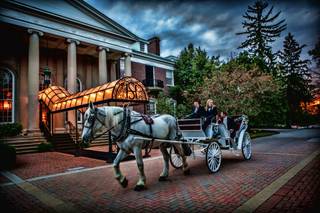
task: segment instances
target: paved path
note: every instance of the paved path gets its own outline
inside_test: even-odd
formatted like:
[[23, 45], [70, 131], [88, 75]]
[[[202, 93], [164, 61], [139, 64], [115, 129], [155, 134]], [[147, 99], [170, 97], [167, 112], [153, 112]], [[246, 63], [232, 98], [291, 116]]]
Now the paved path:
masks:
[[[268, 137], [255, 139], [253, 143], [253, 158], [249, 161], [244, 161], [240, 158], [224, 153], [221, 170], [215, 174], [209, 174], [203, 157], [193, 159], [191, 156], [188, 160], [191, 170], [191, 176], [184, 176], [181, 170], [170, 169], [170, 180], [166, 182], [157, 182], [162, 166], [162, 161], [160, 157], [145, 158], [145, 167], [148, 190], [141, 192], [136, 192], [132, 190], [138, 178], [135, 162], [133, 161], [123, 163], [121, 168], [129, 180], [128, 188], [122, 189], [114, 179], [111, 167], [105, 164], [99, 165], [102, 161], [96, 162], [98, 167], [90, 167], [88, 164], [86, 169], [63, 171], [57, 170], [56, 173], [43, 174], [44, 176], [36, 177], [30, 174], [23, 176], [23, 170], [4, 173], [0, 177], [0, 198], [1, 206], [8, 206], [12, 211], [25, 212], [42, 212], [46, 211], [53, 212], [104, 212], [108, 211], [127, 212], [149, 212], [153, 211], [160, 212], [172, 212], [176, 211], [185, 212], [221, 212], [246, 211], [269, 212], [315, 211], [319, 207], [320, 181], [320, 133], [319, 129], [296, 130], [284, 131], [280, 134]], [[48, 164], [48, 168], [56, 167], [52, 160]], [[91, 164], [95, 165], [92, 160]]]

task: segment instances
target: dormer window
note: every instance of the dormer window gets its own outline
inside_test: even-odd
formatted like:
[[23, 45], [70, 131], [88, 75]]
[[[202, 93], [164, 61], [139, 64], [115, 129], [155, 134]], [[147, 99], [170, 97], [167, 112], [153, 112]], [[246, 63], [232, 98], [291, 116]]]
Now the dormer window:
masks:
[[141, 52], [145, 52], [145, 44], [142, 42], [140, 42], [140, 50]]

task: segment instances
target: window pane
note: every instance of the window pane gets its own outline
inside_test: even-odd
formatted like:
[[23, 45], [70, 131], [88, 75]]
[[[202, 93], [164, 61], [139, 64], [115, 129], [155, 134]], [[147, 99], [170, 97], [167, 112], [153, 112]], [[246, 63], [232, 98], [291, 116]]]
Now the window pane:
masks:
[[12, 122], [13, 120], [13, 94], [13, 76], [9, 71], [5, 70], [0, 70], [0, 123], [5, 122]]

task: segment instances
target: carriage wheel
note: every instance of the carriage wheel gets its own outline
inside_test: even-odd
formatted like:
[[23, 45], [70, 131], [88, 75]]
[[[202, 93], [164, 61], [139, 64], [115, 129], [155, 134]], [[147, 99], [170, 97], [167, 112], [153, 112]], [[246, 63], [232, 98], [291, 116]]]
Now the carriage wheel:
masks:
[[183, 160], [181, 156], [182, 155], [179, 155], [176, 151], [176, 150], [173, 145], [170, 148], [169, 155], [170, 153], [170, 162], [173, 167], [177, 169], [178, 169], [182, 168], [183, 164]]
[[244, 136], [244, 139], [242, 143], [242, 154], [245, 160], [249, 160], [251, 158], [252, 154], [251, 143], [251, 139], [249, 133], [246, 132]]
[[208, 168], [210, 172], [214, 173], [218, 171], [220, 169], [222, 158], [222, 153], [219, 144], [216, 142], [211, 142], [208, 146], [206, 150], [206, 163]]

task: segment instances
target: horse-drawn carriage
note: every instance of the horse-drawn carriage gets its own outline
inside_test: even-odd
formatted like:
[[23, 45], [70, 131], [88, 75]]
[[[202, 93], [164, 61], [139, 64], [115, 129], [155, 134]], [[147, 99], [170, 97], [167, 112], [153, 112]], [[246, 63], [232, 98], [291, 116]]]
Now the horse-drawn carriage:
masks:
[[206, 162], [209, 171], [213, 172], [217, 172], [221, 166], [222, 156], [222, 149], [227, 150], [237, 155], [241, 152], [245, 160], [251, 159], [251, 140], [247, 131], [248, 125], [248, 118], [244, 115], [233, 118], [237, 125], [236, 133], [234, 137], [230, 137], [230, 133], [224, 124], [211, 124], [218, 134], [218, 137], [207, 137], [205, 133], [202, 129], [202, 124], [201, 119], [184, 119], [178, 120], [174, 117], [170, 115], [161, 115], [153, 118], [152, 122], [146, 122], [143, 115], [127, 108], [115, 107], [105, 107], [95, 108], [91, 102], [88, 109], [85, 114], [85, 123], [81, 137], [83, 141], [87, 143], [94, 139], [97, 132], [101, 129], [107, 129], [105, 133], [109, 132], [117, 143], [119, 150], [116, 158], [113, 163], [113, 166], [116, 178], [123, 187], [126, 187], [128, 183], [126, 178], [121, 172], [119, 166], [120, 162], [130, 153], [134, 153], [136, 159], [140, 178], [134, 190], [140, 190], [144, 189], [146, 180], [141, 151], [146, 141], [158, 141], [160, 144], [160, 150], [163, 156], [164, 164], [163, 170], [159, 177], [159, 181], [163, 181], [167, 179], [169, 175], [169, 161], [174, 168], [182, 168], [184, 174], [189, 174], [190, 171], [186, 160], [186, 156], [190, 155], [196, 145], [202, 146], [205, 154]]
[[[178, 120], [178, 124], [181, 134], [181, 140], [184, 144], [188, 144], [192, 150], [194, 155], [195, 149], [194, 150], [195, 145], [199, 145], [203, 147], [202, 154], [205, 155], [207, 167], [213, 173], [218, 171], [221, 165], [222, 157], [222, 150], [227, 150], [236, 155], [242, 154], [242, 155], [245, 160], [250, 160], [252, 152], [251, 149], [251, 141], [249, 133], [247, 132], [248, 124], [248, 120], [247, 116], [243, 115], [241, 116], [233, 117], [235, 123], [237, 127], [234, 131], [236, 131], [235, 137], [232, 139], [230, 132], [223, 123], [219, 124], [214, 123], [209, 126], [209, 128], [213, 128], [216, 136], [214, 137], [208, 138], [205, 133], [202, 129], [202, 124], [201, 119], [182, 119]], [[182, 168], [182, 159], [172, 145], [169, 152], [170, 154], [170, 161], [171, 165], [175, 168]]]

